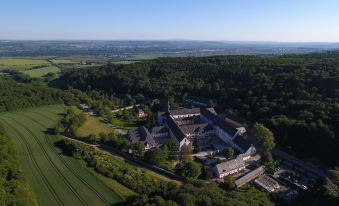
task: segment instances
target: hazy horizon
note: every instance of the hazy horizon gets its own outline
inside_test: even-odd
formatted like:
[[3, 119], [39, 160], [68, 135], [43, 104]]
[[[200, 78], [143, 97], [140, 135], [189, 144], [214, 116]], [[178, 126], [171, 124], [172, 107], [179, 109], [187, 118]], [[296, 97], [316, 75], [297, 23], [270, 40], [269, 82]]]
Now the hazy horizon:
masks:
[[34, 0], [21, 1], [17, 0], [5, 0], [1, 2], [3, 10], [0, 14], [0, 39], [7, 40], [115, 40], [143, 40], [147, 41], [154, 40], [223, 41], [238, 42], [318, 43], [339, 43], [339, 29], [338, 25], [339, 19], [339, 1], [333, 0], [318, 1], [314, 0], [301, 0], [297, 1], [291, 0], [280, 1], [264, 0], [242, 0], [238, 1], [224, 0], [213, 0], [209, 1], [199, 0], [174, 0], [168, 1], [146, 0], [141, 1], [123, 0], [110, 1], [106, 0], [95, 1], [81, 0], [66, 1]]
[[179, 41], [188, 42], [210, 42], [231, 43], [235, 43], [264, 44], [338, 44], [339, 42], [339, 41], [328, 42], [324, 41], [323, 42], [319, 41], [270, 41], [242, 40], [214, 40], [194, 39], [1, 39], [0, 37], [0, 41], [104, 41], [137, 41], [142, 41], [167, 42], [181, 42]]

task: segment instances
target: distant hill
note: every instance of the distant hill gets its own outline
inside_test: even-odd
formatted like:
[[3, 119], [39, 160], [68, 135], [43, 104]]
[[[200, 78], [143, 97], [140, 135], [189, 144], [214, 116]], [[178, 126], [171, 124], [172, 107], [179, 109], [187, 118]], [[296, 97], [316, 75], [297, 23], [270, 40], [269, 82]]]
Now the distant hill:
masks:
[[319, 52], [327, 50], [339, 49], [339, 43], [294, 43], [272, 42], [252, 42], [230, 41], [196, 41], [186, 40], [140, 41], [125, 40], [115, 41], [28, 41], [20, 41], [2, 40], [0, 43], [0, 56], [54, 56], [77, 55], [126, 55], [149, 54], [164, 56], [203, 56], [210, 55], [233, 54], [262, 54], [266, 55], [271, 54], [305, 53], [314, 52]]

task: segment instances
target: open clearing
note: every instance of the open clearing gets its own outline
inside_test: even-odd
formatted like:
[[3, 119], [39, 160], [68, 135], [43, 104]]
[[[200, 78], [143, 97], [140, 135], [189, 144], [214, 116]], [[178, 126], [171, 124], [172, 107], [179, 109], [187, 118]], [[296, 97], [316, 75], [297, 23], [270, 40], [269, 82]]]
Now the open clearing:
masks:
[[85, 137], [91, 134], [99, 135], [101, 133], [106, 133], [106, 134], [114, 131], [113, 129], [106, 124], [102, 122], [101, 121], [98, 117], [96, 117], [88, 115], [87, 118], [86, 122], [79, 128], [77, 132], [78, 132], [79, 136], [84, 137]]
[[18, 154], [22, 169], [27, 179], [37, 196], [40, 205], [73, 205], [108, 205], [120, 202], [122, 201], [122, 197], [110, 187], [98, 178], [77, 160], [71, 157], [62, 155], [60, 150], [53, 145], [57, 140], [56, 136], [47, 133], [48, 128], [52, 127], [59, 118], [59, 114], [65, 111], [64, 105], [54, 105], [28, 109], [18, 112], [8, 112], [0, 114], [0, 121], [8, 132], [11, 137], [13, 137], [18, 150]]
[[49, 73], [54, 73], [56, 74], [60, 72], [61, 71], [60, 68], [53, 66], [46, 66], [48, 67], [44, 67], [36, 69], [29, 70], [23, 71], [23, 73], [28, 75], [32, 77], [41, 77]]
[[13, 70], [24, 70], [29, 69], [33, 67], [38, 66], [49, 65], [50, 63], [43, 59], [37, 59], [19, 58], [0, 58], [0, 70], [8, 69]]

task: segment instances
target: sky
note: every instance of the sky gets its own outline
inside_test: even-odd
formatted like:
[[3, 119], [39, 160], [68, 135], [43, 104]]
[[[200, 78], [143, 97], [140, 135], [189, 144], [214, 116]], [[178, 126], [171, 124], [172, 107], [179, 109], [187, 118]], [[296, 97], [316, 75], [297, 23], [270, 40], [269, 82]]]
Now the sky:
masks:
[[268, 41], [291, 42], [339, 42], [339, 0], [0, 0], [0, 39], [7, 40], [180, 40], [214, 40], [237, 41]]

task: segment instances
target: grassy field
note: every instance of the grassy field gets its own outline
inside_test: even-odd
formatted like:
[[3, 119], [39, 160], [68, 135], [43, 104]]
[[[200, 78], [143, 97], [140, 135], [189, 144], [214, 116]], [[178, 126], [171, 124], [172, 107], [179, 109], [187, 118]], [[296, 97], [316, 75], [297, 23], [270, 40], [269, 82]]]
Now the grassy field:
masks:
[[41, 66], [46, 65], [46, 66], [50, 64], [49, 62], [43, 59], [38, 59], [20, 58], [0, 58], [0, 70], [8, 69], [13, 70], [21, 71], [22, 70], [26, 70], [36, 66]]
[[140, 54], [136, 55], [132, 57], [128, 58], [128, 60], [149, 60], [154, 59], [160, 57], [160, 55], [144, 54]]
[[51, 62], [53, 62], [55, 64], [73, 64], [77, 62], [74, 62], [68, 59], [52, 59]]
[[77, 131], [79, 136], [84, 137], [89, 136], [87, 135], [93, 134], [97, 135], [101, 133], [108, 133], [113, 132], [113, 129], [106, 124], [100, 121], [101, 120], [97, 117], [92, 116], [88, 115], [85, 124], [80, 127]]
[[108, 205], [121, 202], [123, 198], [115, 191], [113, 186], [110, 187], [99, 178], [95, 176], [77, 160], [71, 157], [65, 156], [53, 145], [57, 140], [56, 136], [50, 134], [46, 131], [53, 126], [65, 109], [63, 105], [53, 105], [29, 109], [18, 112], [14, 112], [0, 113], [0, 121], [8, 132], [14, 139], [19, 153], [19, 158], [22, 168], [27, 179], [37, 196], [40, 205], [48, 205], [52, 206], [57, 205]]
[[93, 175], [99, 179], [109, 187], [113, 190], [118, 192], [117, 193], [124, 199], [128, 199], [126, 198], [133, 196], [138, 194], [136, 193], [123, 185], [122, 185], [118, 182], [115, 180], [102, 175], [96, 172], [95, 172], [93, 168], [88, 168], [88, 169]]
[[32, 77], [42, 77], [47, 74], [50, 73], [54, 73], [56, 74], [60, 72], [61, 71], [60, 68], [59, 68], [55, 66], [46, 66], [48, 67], [44, 67], [36, 69], [29, 70], [23, 71], [23, 73], [28, 75]]
[[114, 118], [111, 123], [118, 128], [124, 129], [125, 130], [129, 130], [138, 128], [138, 125], [133, 121], [129, 121], [123, 120], [119, 118]]
[[130, 60], [132, 61], [125, 60], [124, 61], [120, 61], [112, 62], [114, 64], [130, 64], [138, 62], [139, 61]]

